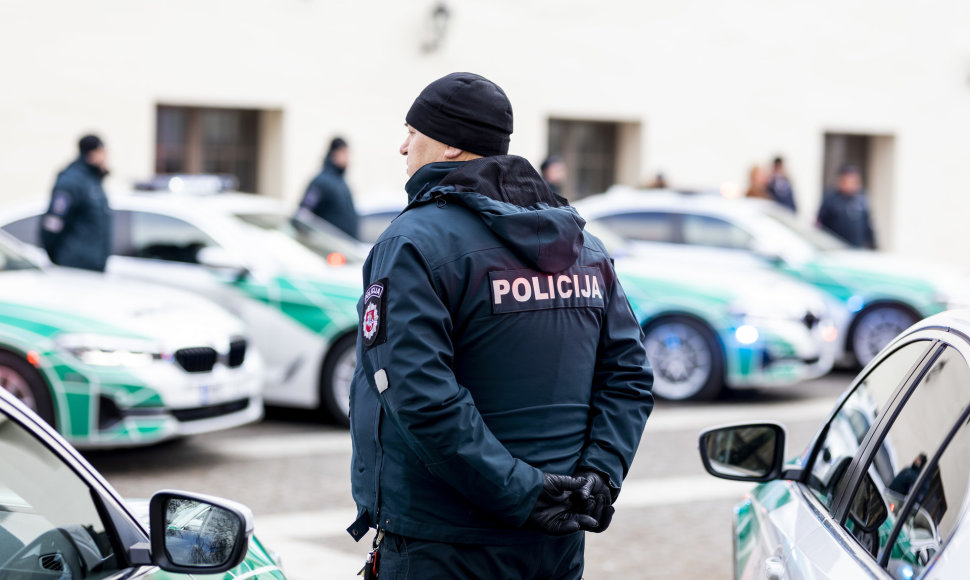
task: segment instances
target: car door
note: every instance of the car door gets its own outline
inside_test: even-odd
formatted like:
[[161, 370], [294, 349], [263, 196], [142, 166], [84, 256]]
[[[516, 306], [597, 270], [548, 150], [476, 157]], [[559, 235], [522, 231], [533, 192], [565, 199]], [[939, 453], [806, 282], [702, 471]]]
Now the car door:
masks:
[[137, 543], [147, 544], [148, 538], [119, 506], [116, 500], [94, 481], [82, 474], [84, 470], [59, 452], [57, 443], [47, 438], [37, 424], [33, 424], [6, 399], [0, 397], [0, 498], [0, 578], [30, 580], [51, 578], [77, 580], [88, 578], [106, 579], [127, 578], [151, 572], [154, 566], [134, 566], [128, 562], [127, 548]]
[[[319, 396], [317, 385], [319, 368], [325, 346], [319, 335], [283, 312], [273, 299], [278, 286], [250, 273], [245, 274], [245, 280], [238, 280], [238, 271], [208, 267], [199, 263], [199, 252], [208, 249], [217, 249], [236, 259], [240, 253], [224, 246], [196, 225], [178, 217], [144, 209], [120, 210], [116, 211], [117, 244], [108, 263], [108, 273], [138, 278], [181, 288], [201, 294], [225, 307], [243, 320], [247, 328], [250, 340], [263, 357], [267, 372], [267, 389], [263, 396], [268, 404], [294, 404], [301, 406], [315, 406]], [[260, 235], [259, 231], [253, 228], [252, 235]]]
[[737, 524], [736, 576], [740, 578], [783, 578], [791, 580], [803, 579], [864, 577], [880, 573], [876, 561], [842, 525], [840, 509], [849, 484], [855, 482], [851, 476], [867, 454], [868, 445], [887, 413], [892, 412], [903, 387], [909, 385], [917, 370], [930, 354], [934, 344], [931, 340], [911, 340], [886, 355], [856, 380], [802, 458], [803, 472], [797, 481], [777, 480], [754, 489], [748, 504], [739, 512]]
[[[935, 563], [959, 523], [967, 497], [970, 468], [970, 368], [967, 363], [968, 348], [961, 338], [949, 333], [935, 345], [929, 361], [923, 366], [915, 382], [869, 446], [858, 465], [855, 480], [847, 489], [838, 511], [842, 526], [894, 579], [907, 580], [919, 576]], [[869, 525], [859, 525], [858, 506], [873, 506], [886, 514]], [[953, 572], [962, 576], [965, 571]]]

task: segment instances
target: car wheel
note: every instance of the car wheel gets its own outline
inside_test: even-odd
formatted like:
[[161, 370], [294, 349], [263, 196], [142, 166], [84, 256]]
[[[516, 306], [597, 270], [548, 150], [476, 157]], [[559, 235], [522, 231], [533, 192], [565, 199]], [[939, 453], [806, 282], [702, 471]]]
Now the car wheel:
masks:
[[349, 428], [350, 397], [350, 389], [356, 365], [356, 334], [349, 334], [336, 341], [329, 351], [323, 369], [321, 383], [321, 405], [336, 423]]
[[714, 333], [704, 324], [692, 319], [679, 317], [660, 321], [645, 327], [645, 340], [646, 354], [654, 373], [653, 391], [656, 396], [669, 400], [701, 400], [714, 398], [723, 388], [723, 355]]
[[33, 366], [20, 356], [7, 352], [0, 352], [0, 386], [12, 394], [49, 424], [54, 425], [54, 410], [51, 394], [45, 382], [40, 374]]
[[885, 305], [878, 305], [863, 311], [855, 318], [850, 342], [856, 361], [860, 367], [868, 364], [893, 338], [919, 320], [913, 313], [899, 306]]

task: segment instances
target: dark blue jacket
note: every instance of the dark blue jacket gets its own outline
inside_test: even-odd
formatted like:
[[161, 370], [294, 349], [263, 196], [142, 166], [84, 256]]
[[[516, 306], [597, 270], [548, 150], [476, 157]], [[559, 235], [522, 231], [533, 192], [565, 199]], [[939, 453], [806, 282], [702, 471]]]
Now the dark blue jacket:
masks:
[[581, 466], [605, 473], [616, 491], [627, 473], [653, 405], [652, 378], [642, 343], [642, 334], [602, 243], [583, 231], [584, 222], [572, 208], [537, 204], [527, 208], [499, 200], [512, 189], [546, 188], [538, 173], [521, 157], [501, 156], [460, 163], [433, 163], [420, 168], [406, 185], [410, 203], [379, 238], [363, 268], [365, 292], [358, 306], [361, 319], [356, 368], [351, 394], [352, 488], [360, 517], [348, 531], [359, 540], [377, 521], [387, 531], [411, 537], [455, 543], [513, 543], [540, 537], [540, 533], [521, 528], [539, 496], [543, 472], [573, 474]]
[[875, 248], [876, 243], [866, 195], [863, 190], [853, 195], [844, 194], [832, 189], [824, 194], [817, 218], [819, 224], [851, 245], [856, 247]]
[[309, 183], [300, 207], [308, 209], [321, 218], [329, 222], [355, 239], [358, 237], [359, 218], [356, 212], [351, 192], [343, 177], [344, 169], [337, 166], [328, 157], [321, 172]]
[[104, 271], [111, 250], [112, 232], [112, 216], [102, 184], [104, 174], [101, 169], [79, 158], [59, 173], [54, 186], [48, 211], [42, 216], [40, 226], [40, 239], [52, 262], [57, 265], [100, 271]]

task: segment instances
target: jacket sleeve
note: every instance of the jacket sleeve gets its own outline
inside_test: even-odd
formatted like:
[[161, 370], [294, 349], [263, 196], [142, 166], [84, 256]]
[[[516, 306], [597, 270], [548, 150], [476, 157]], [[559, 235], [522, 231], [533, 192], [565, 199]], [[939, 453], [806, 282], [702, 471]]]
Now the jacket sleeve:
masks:
[[52, 260], [59, 248], [63, 233], [69, 222], [77, 212], [79, 205], [83, 203], [83, 197], [78, 194], [78, 188], [69, 183], [58, 182], [53, 189], [48, 209], [40, 218], [39, 233], [41, 243]]
[[513, 525], [521, 525], [532, 510], [542, 485], [542, 472], [512, 456], [485, 424], [468, 390], [458, 383], [452, 370], [453, 352], [451, 314], [435, 290], [431, 268], [418, 248], [406, 237], [396, 237], [379, 243], [373, 250], [363, 273], [366, 285], [385, 279], [384, 335], [369, 348], [364, 343], [361, 362], [370, 385], [381, 391], [380, 401], [387, 418], [430, 472], [457, 490], [478, 507]]
[[579, 470], [592, 469], [608, 476], [614, 500], [635, 456], [647, 419], [652, 410], [654, 402], [652, 393], [653, 373], [646, 358], [642, 331], [623, 290], [615, 276], [615, 272], [610, 269], [613, 278], [599, 342], [591, 402], [590, 429]]

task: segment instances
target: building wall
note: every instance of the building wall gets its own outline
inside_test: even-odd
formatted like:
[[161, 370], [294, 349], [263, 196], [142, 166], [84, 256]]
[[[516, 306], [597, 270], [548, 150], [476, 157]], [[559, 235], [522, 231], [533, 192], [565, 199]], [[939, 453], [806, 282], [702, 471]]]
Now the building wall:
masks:
[[153, 172], [156, 104], [256, 108], [268, 111], [263, 120], [261, 192], [295, 202], [318, 167], [330, 137], [339, 133], [351, 141], [353, 156], [348, 178], [358, 198], [399, 190], [405, 179], [403, 159], [398, 155], [404, 115], [415, 95], [430, 81], [453, 70], [473, 70], [500, 83], [512, 99], [517, 121], [511, 149], [538, 164], [545, 154], [548, 117], [639, 123], [639, 138], [626, 134], [621, 178], [634, 185], [662, 170], [674, 186], [715, 188], [726, 182], [744, 185], [750, 166], [784, 154], [793, 178], [802, 217], [811, 220], [821, 195], [824, 133], [856, 133], [880, 136], [873, 149], [886, 156], [874, 161], [879, 189], [875, 203], [884, 246], [910, 254], [931, 252], [961, 268], [969, 265], [951, 237], [970, 208], [970, 163], [970, 59], [970, 5], [960, 0], [931, 1], [917, 5], [895, 0], [780, 2], [767, 0], [717, 1], [444, 0], [450, 15], [442, 44], [432, 53], [421, 49], [431, 37], [431, 14], [437, 0], [355, 2], [350, 0], [90, 0], [86, 2], [0, 0], [0, 46], [5, 90], [0, 93], [0, 203], [47, 195], [56, 170], [73, 157], [76, 138], [88, 131], [100, 132], [109, 144], [113, 173], [108, 187], [119, 189]]

